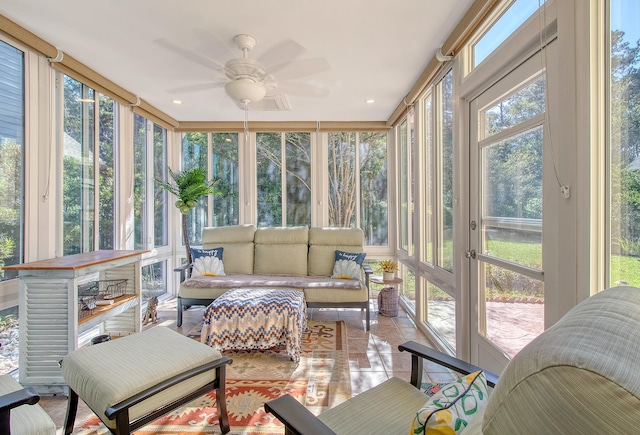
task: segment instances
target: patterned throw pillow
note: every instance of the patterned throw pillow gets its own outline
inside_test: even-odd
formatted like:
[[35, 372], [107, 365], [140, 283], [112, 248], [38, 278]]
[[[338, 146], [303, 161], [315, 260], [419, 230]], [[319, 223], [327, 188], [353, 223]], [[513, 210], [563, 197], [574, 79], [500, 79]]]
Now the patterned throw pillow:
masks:
[[361, 267], [367, 253], [352, 253], [336, 250], [335, 253], [335, 260], [332, 278], [347, 279], [360, 279], [362, 276]]
[[474, 372], [452, 383], [445, 386], [428, 401], [425, 406], [418, 411], [411, 425], [410, 434], [434, 435], [438, 434], [447, 435], [459, 434], [468, 426], [475, 417], [480, 415], [485, 406], [488, 399], [486, 380], [483, 372]]
[[449, 383], [447, 382], [430, 382], [426, 383], [422, 383], [421, 387], [421, 391], [426, 395], [429, 397], [433, 396], [444, 388], [444, 387], [449, 385]]
[[203, 276], [221, 276], [225, 275], [223, 263], [222, 259], [223, 249], [221, 246], [220, 248], [208, 249], [201, 249], [193, 248], [191, 249], [193, 261], [192, 272], [192, 277]]

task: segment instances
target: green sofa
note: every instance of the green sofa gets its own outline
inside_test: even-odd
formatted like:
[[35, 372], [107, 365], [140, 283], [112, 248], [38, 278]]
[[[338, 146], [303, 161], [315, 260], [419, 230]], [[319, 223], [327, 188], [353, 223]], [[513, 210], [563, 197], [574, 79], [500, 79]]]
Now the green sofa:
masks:
[[178, 268], [181, 278], [177, 307], [177, 326], [181, 326], [183, 309], [192, 305], [207, 305], [231, 288], [289, 288], [303, 290], [307, 306], [311, 308], [335, 307], [364, 309], [366, 314], [366, 331], [370, 327], [369, 278], [372, 271], [368, 266], [363, 267], [362, 279], [355, 280], [331, 278], [336, 250], [354, 253], [364, 253], [364, 235], [361, 229], [355, 228], [262, 227], [257, 229], [254, 225], [233, 226], [204, 228], [202, 234], [202, 249], [223, 248], [224, 276], [187, 277], [189, 266]]

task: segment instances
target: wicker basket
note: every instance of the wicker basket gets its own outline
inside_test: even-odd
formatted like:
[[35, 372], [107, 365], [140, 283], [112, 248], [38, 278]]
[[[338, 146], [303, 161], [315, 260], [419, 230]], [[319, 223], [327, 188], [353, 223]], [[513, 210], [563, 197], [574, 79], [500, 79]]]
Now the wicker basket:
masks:
[[118, 279], [114, 280], [102, 280], [94, 281], [78, 286], [78, 294], [79, 298], [83, 296], [93, 296], [98, 300], [105, 300], [114, 299], [120, 296], [124, 295], [126, 289], [127, 281], [126, 279]]
[[385, 316], [394, 317], [398, 315], [398, 298], [399, 300], [398, 289], [395, 287], [390, 286], [382, 288], [378, 295], [378, 310], [379, 314]]

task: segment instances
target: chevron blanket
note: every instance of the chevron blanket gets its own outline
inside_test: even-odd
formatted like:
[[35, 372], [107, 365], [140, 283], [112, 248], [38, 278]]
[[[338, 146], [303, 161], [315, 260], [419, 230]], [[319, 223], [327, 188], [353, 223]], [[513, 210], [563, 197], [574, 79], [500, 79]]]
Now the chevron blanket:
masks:
[[220, 351], [232, 349], [238, 350], [261, 349], [269, 349], [279, 345], [284, 345], [288, 356], [295, 362], [299, 362], [301, 336], [307, 325], [307, 307], [302, 291], [284, 289], [241, 288], [228, 290], [207, 308], [204, 316], [201, 337], [202, 342]]

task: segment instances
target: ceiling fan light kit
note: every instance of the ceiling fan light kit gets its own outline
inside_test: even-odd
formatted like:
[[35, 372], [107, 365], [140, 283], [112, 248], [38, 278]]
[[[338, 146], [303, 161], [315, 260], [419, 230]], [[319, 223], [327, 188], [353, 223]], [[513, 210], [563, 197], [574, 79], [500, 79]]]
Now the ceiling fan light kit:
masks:
[[263, 99], [266, 93], [266, 87], [262, 84], [251, 79], [245, 78], [239, 78], [225, 84], [225, 90], [232, 99], [242, 102], [246, 104], [259, 101]]

